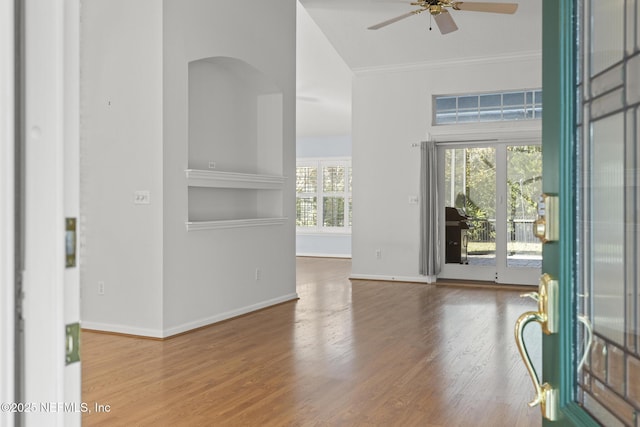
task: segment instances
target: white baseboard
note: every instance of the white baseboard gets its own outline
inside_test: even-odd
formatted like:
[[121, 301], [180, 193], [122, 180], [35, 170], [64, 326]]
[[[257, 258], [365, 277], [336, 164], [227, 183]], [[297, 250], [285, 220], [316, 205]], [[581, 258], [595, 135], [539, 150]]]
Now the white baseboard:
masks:
[[309, 257], [330, 258], [352, 258], [352, 254], [341, 254], [319, 253], [296, 253], [297, 258], [298, 257]]
[[121, 334], [155, 338], [163, 338], [162, 330], [158, 329], [153, 329], [133, 327], [126, 325], [113, 324], [87, 321], [81, 321], [81, 328], [91, 330]]
[[180, 325], [164, 329], [164, 333], [163, 338], [165, 338], [194, 329], [213, 324], [225, 320], [281, 303], [298, 299], [298, 293], [293, 293], [247, 306], [225, 312], [199, 320], [185, 323]]
[[432, 276], [395, 276], [377, 275], [351, 274], [350, 279], [362, 280], [383, 281], [413, 282], [418, 283], [435, 283], [436, 278]]
[[298, 299], [297, 293], [293, 293], [282, 296], [218, 314], [202, 319], [189, 322], [162, 330], [140, 328], [123, 325], [84, 321], [81, 322], [81, 327], [84, 329], [138, 336], [154, 338], [168, 338], [168, 337], [235, 317], [281, 303]]

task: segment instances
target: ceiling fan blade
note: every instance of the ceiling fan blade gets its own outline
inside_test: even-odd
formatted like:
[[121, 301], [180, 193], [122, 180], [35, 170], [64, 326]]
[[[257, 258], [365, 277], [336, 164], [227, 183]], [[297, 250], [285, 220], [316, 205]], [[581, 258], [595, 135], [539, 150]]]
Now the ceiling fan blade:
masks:
[[458, 30], [458, 28], [451, 15], [448, 11], [444, 10], [439, 14], [434, 16], [434, 19], [440, 31], [443, 35]]
[[401, 20], [409, 17], [415, 14], [422, 12], [424, 10], [415, 10], [396, 17], [382, 22], [372, 26], [368, 27], [369, 30], [376, 30]]
[[518, 3], [502, 3], [480, 2], [455, 2], [451, 4], [455, 10], [475, 11], [480, 12], [500, 13], [507, 14], [511, 14], [515, 13], [518, 7]]

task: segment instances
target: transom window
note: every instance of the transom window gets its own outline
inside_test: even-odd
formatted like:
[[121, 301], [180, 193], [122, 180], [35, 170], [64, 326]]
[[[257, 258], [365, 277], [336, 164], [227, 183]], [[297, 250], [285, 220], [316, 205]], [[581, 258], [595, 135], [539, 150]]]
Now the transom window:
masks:
[[527, 90], [525, 91], [517, 91], [459, 95], [443, 96], [434, 96], [434, 125], [441, 125], [463, 123], [504, 121], [529, 120], [540, 119], [542, 115], [542, 90]]
[[350, 160], [308, 160], [298, 162], [296, 170], [296, 224], [299, 231], [318, 232], [350, 232], [352, 221], [352, 177]]

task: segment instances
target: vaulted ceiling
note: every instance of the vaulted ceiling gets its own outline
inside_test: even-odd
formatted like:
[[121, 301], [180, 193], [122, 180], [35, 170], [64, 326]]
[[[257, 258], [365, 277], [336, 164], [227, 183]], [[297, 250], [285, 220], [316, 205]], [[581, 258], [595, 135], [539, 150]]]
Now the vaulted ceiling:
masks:
[[420, 8], [402, 0], [299, 0], [346, 63], [353, 70], [394, 66], [473, 57], [516, 55], [523, 53], [537, 52], [541, 51], [541, 26], [542, 0], [504, 0], [518, 4], [518, 10], [512, 15], [466, 11], [450, 10], [460, 30], [444, 35], [440, 34], [434, 21], [433, 30], [429, 30], [431, 18], [428, 12], [418, 14], [377, 30], [367, 30], [369, 26]]
[[[513, 15], [451, 10], [450, 13], [460, 30], [445, 35], [441, 34], [435, 22], [431, 22], [433, 30], [429, 30], [431, 18], [428, 12], [412, 16], [377, 30], [367, 30], [370, 26], [420, 8], [405, 0], [298, 0], [304, 9], [298, 11], [298, 81], [297, 122], [298, 136], [348, 135], [351, 131], [351, 82], [353, 73], [364, 70], [397, 69], [402, 67], [453, 61], [464, 63], [464, 59], [485, 58], [539, 54], [541, 50], [542, 18], [542, 0], [503, 0], [518, 4], [518, 10]], [[470, 66], [469, 73], [475, 72]]]

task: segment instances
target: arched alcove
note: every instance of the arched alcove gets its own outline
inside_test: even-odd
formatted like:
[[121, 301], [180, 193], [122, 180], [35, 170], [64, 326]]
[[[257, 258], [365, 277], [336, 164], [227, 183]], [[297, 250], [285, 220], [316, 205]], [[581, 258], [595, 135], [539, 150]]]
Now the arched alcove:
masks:
[[253, 224], [262, 220], [282, 217], [282, 178], [283, 102], [282, 91], [264, 73], [242, 60], [228, 57], [212, 57], [189, 62], [189, 100], [188, 104], [189, 128], [188, 146], [189, 216], [190, 229], [196, 229], [194, 223], [208, 223], [217, 227], [226, 224]]

